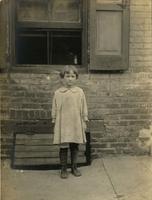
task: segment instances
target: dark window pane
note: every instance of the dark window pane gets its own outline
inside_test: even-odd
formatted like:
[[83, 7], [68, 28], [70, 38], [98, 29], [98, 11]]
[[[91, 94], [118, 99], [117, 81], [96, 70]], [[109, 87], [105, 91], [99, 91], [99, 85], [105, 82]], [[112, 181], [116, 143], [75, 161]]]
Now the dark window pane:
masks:
[[51, 37], [52, 45], [51, 55], [52, 57], [52, 64], [76, 64], [80, 65], [81, 63], [81, 32], [66, 32], [60, 31], [62, 32], [53, 32]]
[[46, 33], [44, 32], [27, 32], [29, 33], [24, 32], [19, 34], [17, 42], [17, 63], [20, 64], [47, 64], [47, 40]]
[[81, 63], [81, 31], [70, 31], [66, 30], [56, 31], [48, 29], [46, 29], [42, 31], [42, 29], [35, 29], [31, 31], [30, 29], [22, 29], [17, 35], [16, 54], [17, 52], [17, 63], [20, 64], [51, 64], [60, 65], [71, 64], [80, 65]]

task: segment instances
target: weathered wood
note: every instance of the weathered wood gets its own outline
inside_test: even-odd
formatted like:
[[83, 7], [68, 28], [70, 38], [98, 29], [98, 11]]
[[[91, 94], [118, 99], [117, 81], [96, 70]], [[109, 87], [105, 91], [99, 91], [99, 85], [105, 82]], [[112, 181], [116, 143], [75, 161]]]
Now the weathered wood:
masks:
[[37, 152], [50, 151], [50, 149], [53, 153], [53, 151], [57, 151], [59, 148], [57, 146], [53, 145], [44, 145], [46, 146], [42, 145], [37, 146], [29, 145], [16, 145], [15, 150], [16, 152], [20, 151], [18, 152], [28, 152], [32, 151], [32, 152], [36, 151]]
[[[54, 145], [52, 144], [53, 140], [53, 136], [54, 135], [45, 133], [46, 134], [31, 134], [29, 135], [24, 133], [24, 134], [19, 133], [14, 135], [14, 150], [13, 154], [12, 165], [13, 167], [18, 166], [27, 166], [50, 165], [48, 166], [54, 165], [58, 165], [60, 164], [59, 153], [59, 147], [58, 145]], [[78, 163], [82, 164], [83, 162], [84, 164], [87, 162], [86, 145], [87, 144], [80, 144], [79, 146]], [[69, 148], [68, 155], [68, 162], [70, 165], [71, 160], [70, 155], [70, 150]]]
[[[58, 151], [59, 149], [60, 148], [56, 145], [45, 145], [45, 147], [42, 143], [42, 145], [37, 145], [39, 146], [35, 145], [36, 146], [30, 145], [16, 145], [15, 149], [16, 153], [18, 151], [22, 152], [25, 151], [23, 152], [36, 151], [38, 152], [43, 151], [52, 151], [50, 152], [54, 151]], [[79, 151], [80, 151], [84, 152], [86, 149], [85, 145], [80, 145], [79, 147]]]
[[[49, 165], [60, 164], [60, 162], [59, 158], [26, 158], [22, 159], [20, 158], [16, 158], [14, 164], [17, 165], [27, 165], [25, 166], [30, 165], [47, 165], [47, 164]], [[86, 161], [87, 160], [83, 157], [79, 157], [78, 162], [79, 163], [85, 163]], [[68, 159], [68, 164], [70, 164], [70, 159]]]
[[18, 158], [23, 158], [21, 159], [28, 158], [35, 158], [33, 159], [38, 158], [58, 158], [58, 152], [46, 152], [42, 151], [44, 152], [29, 152], [31, 153], [27, 152], [29, 153], [25, 152], [15, 152], [15, 157]]
[[41, 144], [46, 145], [51, 145], [52, 143], [53, 142], [49, 139], [42, 139], [40, 140], [36, 139], [38, 140], [32, 139], [34, 140], [26, 139], [17, 139], [16, 142], [17, 146], [18, 144], [22, 145], [20, 144], [25, 145], [43, 145]]
[[102, 4], [97, 4], [96, 6], [96, 1], [90, 1], [90, 8], [91, 6], [90, 13], [90, 36], [91, 34], [90, 41], [90, 69], [93, 70], [124, 70], [128, 68], [128, 43], [129, 45], [128, 39], [129, 39], [128, 35], [129, 31], [128, 27], [129, 21], [129, 11], [128, 7], [123, 8], [122, 6], [111, 4], [104, 5]]
[[19, 22], [17, 23], [19, 27], [26, 28], [26, 27], [31, 28], [40, 28], [38, 27], [45, 28], [68, 28], [77, 29], [82, 28], [82, 25], [79, 23], [69, 23], [71, 22], [67, 23], [55, 22], [56, 23], [52, 22], [54, 23], [50, 22], [43, 22], [37, 21], [39, 22], [28, 21], [30, 22], [24, 21], [26, 22]]
[[[121, 28], [122, 30], [121, 23], [121, 12], [116, 12], [113, 11], [109, 12], [97, 12], [97, 32], [96, 47], [96, 51], [97, 55], [117, 55], [121, 56], [121, 45], [122, 47], [121, 40]], [[114, 38], [111, 40], [109, 40], [109, 38]]]
[[27, 158], [23, 159], [19, 158], [16, 158], [14, 164], [15, 165], [27, 165], [25, 166], [32, 165], [43, 165], [50, 164], [48, 165], [55, 164], [59, 164], [59, 159], [55, 158]]
[[[38, 1], [29, 1], [21, 0], [23, 1], [18, 1], [18, 7], [17, 11], [18, 21], [41, 21], [60, 22], [80, 22], [81, 20], [80, 16], [80, 12], [81, 4], [78, 2], [80, 1], [72, 0], [65, 1], [61, 0], [55, 1], [56, 0]], [[72, 3], [72, 7], [71, 5]]]
[[53, 138], [53, 134], [48, 134], [44, 133], [46, 134], [30, 134], [32, 135], [26, 134], [17, 134], [16, 137], [18, 139], [46, 139], [44, 138], [50, 139], [48, 138], [52, 139]]
[[[59, 153], [58, 151], [54, 152], [50, 151], [46, 152], [42, 151], [44, 152], [29, 152], [31, 153], [27, 152], [15, 152], [15, 157], [18, 158], [35, 158], [33, 159], [38, 158], [50, 158], [48, 157], [53, 158], [57, 158], [59, 157]], [[82, 157], [84, 156], [84, 152], [79, 152], [79, 156]]]

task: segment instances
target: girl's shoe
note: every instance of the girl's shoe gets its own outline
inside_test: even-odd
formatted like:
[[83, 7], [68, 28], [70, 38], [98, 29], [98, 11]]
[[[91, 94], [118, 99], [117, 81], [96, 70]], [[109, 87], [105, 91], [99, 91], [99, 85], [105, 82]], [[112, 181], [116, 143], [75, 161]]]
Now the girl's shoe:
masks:
[[71, 158], [71, 172], [74, 176], [78, 177], [82, 175], [81, 174], [79, 170], [78, 171], [77, 166], [78, 152], [78, 144], [72, 143], [70, 144]]
[[81, 172], [78, 170], [76, 166], [72, 166], [71, 172], [74, 176], [79, 177], [81, 176]]
[[63, 179], [67, 179], [68, 177], [68, 173], [66, 168], [64, 167], [63, 166], [61, 170], [60, 177]]
[[66, 148], [61, 148], [59, 153], [61, 166], [61, 170], [60, 177], [64, 179], [68, 178], [67, 165], [67, 159], [68, 149]]

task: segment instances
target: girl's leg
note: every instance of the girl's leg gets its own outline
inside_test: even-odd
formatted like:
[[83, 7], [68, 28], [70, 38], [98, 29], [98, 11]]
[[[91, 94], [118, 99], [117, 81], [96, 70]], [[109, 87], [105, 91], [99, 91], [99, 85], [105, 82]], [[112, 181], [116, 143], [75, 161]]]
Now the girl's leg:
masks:
[[60, 177], [66, 179], [64, 178], [68, 178], [67, 165], [67, 160], [68, 152], [68, 148], [60, 148], [59, 154], [61, 166], [61, 172]]
[[81, 176], [81, 174], [79, 170], [78, 171], [77, 166], [78, 152], [78, 144], [74, 143], [70, 143], [71, 158], [71, 171], [73, 175], [77, 177]]

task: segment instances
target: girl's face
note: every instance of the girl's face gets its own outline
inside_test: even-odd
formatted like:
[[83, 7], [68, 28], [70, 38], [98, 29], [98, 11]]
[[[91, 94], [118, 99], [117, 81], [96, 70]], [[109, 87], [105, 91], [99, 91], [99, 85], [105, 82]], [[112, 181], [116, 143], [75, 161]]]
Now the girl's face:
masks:
[[72, 71], [68, 72], [70, 73], [65, 73], [64, 78], [64, 82], [67, 87], [71, 87], [75, 85], [77, 78], [76, 79], [76, 74]]

